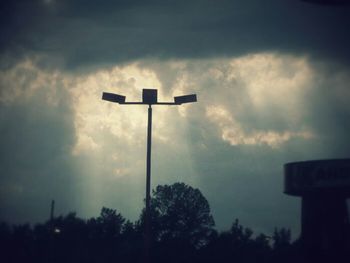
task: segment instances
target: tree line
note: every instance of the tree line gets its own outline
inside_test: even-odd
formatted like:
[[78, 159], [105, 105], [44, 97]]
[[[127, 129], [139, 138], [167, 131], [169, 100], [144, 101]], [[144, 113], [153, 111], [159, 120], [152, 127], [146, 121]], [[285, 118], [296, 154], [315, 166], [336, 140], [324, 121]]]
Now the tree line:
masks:
[[[157, 186], [153, 193], [151, 200], [151, 228], [152, 237], [151, 256], [152, 262], [201, 262], [205, 263], [214, 262], [222, 263], [231, 262], [303, 262], [300, 257], [298, 241], [291, 242], [291, 230], [284, 228], [276, 229], [271, 237], [264, 234], [254, 234], [252, 230], [241, 225], [238, 219], [234, 220], [230, 229], [225, 231], [216, 231], [215, 225], [208, 202], [199, 190], [182, 183], [176, 183], [172, 185]], [[16, 225], [10, 225], [4, 222], [0, 223], [0, 232], [1, 262], [44, 262], [55, 262], [76, 263], [80, 262], [93, 263], [116, 262], [142, 262], [143, 246], [144, 210], [136, 222], [132, 222], [123, 217], [117, 210], [103, 207], [99, 216], [88, 219], [80, 218], [73, 212], [63, 216], [59, 216], [45, 222], [32, 226], [28, 224]]]

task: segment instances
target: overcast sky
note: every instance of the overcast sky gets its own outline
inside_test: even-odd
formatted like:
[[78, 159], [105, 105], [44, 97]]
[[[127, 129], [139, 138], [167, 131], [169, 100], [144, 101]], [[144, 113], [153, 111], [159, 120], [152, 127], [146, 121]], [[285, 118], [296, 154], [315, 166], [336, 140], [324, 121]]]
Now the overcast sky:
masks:
[[128, 100], [141, 100], [142, 88], [157, 88], [160, 100], [166, 101], [177, 95], [197, 93], [198, 103], [173, 107], [154, 106], [152, 162], [152, 186], [180, 181], [200, 189], [210, 204], [218, 229], [228, 229], [236, 217], [257, 232], [271, 233], [275, 227], [290, 227], [296, 237], [300, 228], [300, 199], [283, 195], [283, 164], [287, 162], [317, 159], [350, 157], [350, 48], [350, 7], [317, 5], [295, 0], [240, 0], [155, 1], [24, 0], [0, 2], [0, 219], [15, 223], [42, 222], [48, 218], [51, 199], [56, 199], [56, 214], [65, 214], [73, 210], [83, 219], [98, 215], [102, 206], [116, 209], [129, 220], [137, 220], [144, 204], [147, 106], [118, 106], [101, 100], [102, 91], [125, 94]]

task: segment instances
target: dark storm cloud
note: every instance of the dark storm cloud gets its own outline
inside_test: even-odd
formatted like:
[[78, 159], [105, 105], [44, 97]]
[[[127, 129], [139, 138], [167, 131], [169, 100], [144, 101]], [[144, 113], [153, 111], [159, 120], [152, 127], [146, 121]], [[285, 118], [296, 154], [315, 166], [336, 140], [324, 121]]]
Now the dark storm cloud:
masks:
[[[0, 178], [1, 182], [0, 191], [0, 218], [9, 222], [42, 221], [48, 219], [50, 199], [60, 196], [61, 207], [73, 207], [77, 205], [74, 195], [78, 188], [76, 168], [70, 154], [71, 148], [75, 141], [74, 128], [72, 118], [72, 112], [67, 94], [62, 90], [54, 94], [57, 104], [53, 105], [47, 99], [51, 90], [39, 90], [31, 92], [31, 96], [17, 96], [13, 95], [11, 103], [0, 100], [0, 135], [1, 139], [0, 156]], [[1, 82], [0, 89], [16, 89], [16, 87], [5, 87]], [[29, 82], [30, 76], [25, 79]], [[4, 99], [4, 94], [0, 97]]]
[[73, 68], [81, 66], [109, 63], [118, 63], [145, 57], [182, 58], [220, 56], [232, 56], [261, 51], [279, 51], [312, 55], [310, 56], [331, 58], [346, 62], [350, 61], [350, 38], [348, 32], [350, 11], [349, 7], [327, 7], [314, 5], [295, 0], [281, 1], [277, 0], [261, 1], [254, 0], [246, 1], [105, 1], [45, 1], [1, 1], [1, 39], [0, 43], [3, 66], [15, 58], [35, 54], [48, 55], [51, 62]]

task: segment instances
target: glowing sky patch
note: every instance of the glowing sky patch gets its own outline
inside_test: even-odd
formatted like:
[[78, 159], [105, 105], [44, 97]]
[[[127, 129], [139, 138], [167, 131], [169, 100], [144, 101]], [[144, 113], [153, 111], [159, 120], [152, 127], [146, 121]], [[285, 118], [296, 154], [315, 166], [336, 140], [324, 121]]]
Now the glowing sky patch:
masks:
[[[141, 101], [140, 97], [142, 88], [159, 88], [159, 93], [172, 94], [167, 96], [161, 96], [160, 100], [171, 100], [171, 95], [178, 95], [197, 92], [200, 99], [198, 107], [207, 113], [201, 117], [208, 117], [213, 125], [217, 125], [222, 131], [221, 138], [233, 145], [242, 144], [258, 144], [265, 143], [273, 147], [285, 142], [291, 138], [297, 136], [307, 139], [313, 137], [312, 132], [305, 130], [298, 130], [302, 121], [303, 109], [297, 106], [303, 104], [303, 95], [311, 88], [312, 72], [305, 59], [271, 54], [257, 54], [241, 58], [229, 60], [219, 60], [163, 62], [159, 62], [162, 66], [170, 68], [172, 76], [175, 80], [172, 86], [163, 88], [156, 71], [146, 66], [147, 62], [141, 67], [135, 64], [121, 68], [117, 67], [97, 72], [76, 79], [74, 86], [70, 88], [74, 102], [76, 117], [75, 123], [78, 140], [73, 152], [77, 153], [82, 150], [101, 150], [101, 130], [107, 130], [130, 147], [140, 147], [144, 142], [144, 132], [146, 128], [145, 111], [142, 107], [123, 107], [113, 104], [102, 102], [98, 99], [104, 90], [126, 95], [128, 101]], [[275, 118], [272, 114], [276, 109], [290, 125], [282, 131], [264, 130], [258, 126], [253, 125], [245, 131], [244, 125], [235, 116], [244, 116], [244, 111], [256, 111], [262, 113], [266, 113], [265, 118]], [[176, 135], [167, 132], [174, 129], [172, 121], [167, 121], [175, 112], [162, 107], [157, 107], [158, 118], [155, 122], [154, 137], [168, 143], [171, 139], [180, 140]], [[225, 98], [238, 96], [240, 91], [247, 95], [248, 105], [235, 105], [236, 101], [225, 101]], [[205, 75], [209, 82], [199, 86], [194, 84]], [[188, 107], [175, 107], [182, 117], [186, 116], [185, 112]], [[224, 85], [224, 89], [217, 95], [214, 88]], [[193, 73], [190, 68], [196, 69]], [[207, 87], [210, 82], [211, 87]]]

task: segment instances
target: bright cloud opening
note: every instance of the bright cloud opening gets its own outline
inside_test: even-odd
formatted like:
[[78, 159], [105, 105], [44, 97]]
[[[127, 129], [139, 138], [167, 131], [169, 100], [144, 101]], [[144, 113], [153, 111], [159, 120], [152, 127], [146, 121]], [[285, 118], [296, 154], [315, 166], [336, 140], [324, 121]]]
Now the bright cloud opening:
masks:
[[286, 131], [282, 132], [268, 131], [253, 131], [249, 133], [245, 132], [237, 120], [226, 110], [222, 107], [218, 106], [211, 106], [206, 109], [206, 114], [209, 119], [219, 127], [221, 134], [222, 139], [228, 142], [232, 145], [257, 145], [266, 144], [274, 148], [279, 146], [283, 143], [295, 137], [300, 137], [306, 139], [310, 139], [314, 137], [312, 133], [308, 131], [294, 132]]

